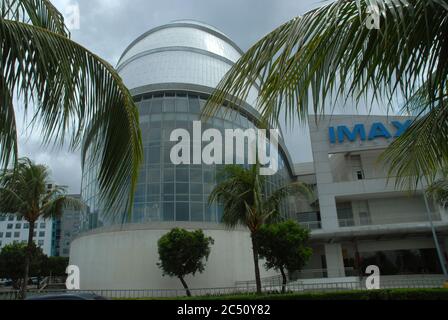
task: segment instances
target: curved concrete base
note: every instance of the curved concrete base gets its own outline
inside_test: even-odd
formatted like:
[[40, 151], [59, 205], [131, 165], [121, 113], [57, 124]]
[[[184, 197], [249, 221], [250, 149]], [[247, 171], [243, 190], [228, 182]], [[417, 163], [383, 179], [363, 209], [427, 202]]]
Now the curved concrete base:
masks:
[[[236, 281], [246, 281], [254, 279], [254, 269], [250, 236], [246, 230], [227, 231], [223, 226], [202, 224], [157, 223], [144, 225], [132, 225], [102, 229], [82, 235], [73, 241], [71, 248], [70, 265], [77, 265], [80, 269], [80, 284], [82, 290], [111, 289], [182, 289], [182, 285], [178, 279], [162, 276], [162, 271], [155, 265], [159, 260], [157, 248], [157, 241], [174, 227], [180, 227], [190, 230], [202, 229], [207, 236], [211, 236], [215, 241], [204, 273], [186, 277], [186, 281], [191, 288], [205, 288], [234, 287]], [[263, 261], [259, 261], [262, 277], [273, 276], [275, 272], [266, 272], [263, 267]]]

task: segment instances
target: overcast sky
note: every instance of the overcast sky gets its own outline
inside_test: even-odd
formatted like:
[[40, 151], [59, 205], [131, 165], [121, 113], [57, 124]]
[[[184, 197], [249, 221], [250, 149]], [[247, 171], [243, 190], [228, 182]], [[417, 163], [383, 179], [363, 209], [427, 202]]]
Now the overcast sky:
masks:
[[[127, 45], [144, 32], [154, 27], [179, 19], [195, 19], [215, 26], [236, 42], [243, 50], [247, 50], [254, 42], [283, 23], [324, 3], [323, 0], [190, 0], [54, 0], [53, 2], [61, 12], [65, 12], [69, 4], [78, 4], [80, 9], [80, 30], [72, 30], [72, 39], [78, 42], [99, 55], [114, 65]], [[38, 134], [30, 135], [23, 130], [20, 140], [20, 153], [30, 157], [36, 162], [46, 164], [51, 168], [55, 182], [61, 184], [69, 186], [70, 192], [79, 193], [81, 180], [80, 158], [78, 153], [70, 153], [64, 150], [55, 150], [44, 148], [40, 145], [40, 139]], [[308, 140], [308, 133], [306, 129], [297, 127], [285, 132], [287, 146], [295, 162], [312, 161], [311, 152]]]

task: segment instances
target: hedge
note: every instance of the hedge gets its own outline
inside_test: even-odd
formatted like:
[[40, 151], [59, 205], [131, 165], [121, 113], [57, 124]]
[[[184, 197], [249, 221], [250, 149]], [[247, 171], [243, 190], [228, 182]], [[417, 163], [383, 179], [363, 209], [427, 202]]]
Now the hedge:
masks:
[[[208, 296], [196, 297], [186, 298], [188, 297], [176, 298], [167, 300], [238, 300], [242, 301], [265, 300], [353, 300], [435, 300], [448, 300], [448, 289], [387, 289], [383, 290], [357, 291], [347, 291], [320, 293], [304, 293], [288, 294], [240, 295]], [[143, 300], [151, 300], [151, 298], [147, 299], [140, 299]], [[153, 299], [157, 301], [161, 299]]]

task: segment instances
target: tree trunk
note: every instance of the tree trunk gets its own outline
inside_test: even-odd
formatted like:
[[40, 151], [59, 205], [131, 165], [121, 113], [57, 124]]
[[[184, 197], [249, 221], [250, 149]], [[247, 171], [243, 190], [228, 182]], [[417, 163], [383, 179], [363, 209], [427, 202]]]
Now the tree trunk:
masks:
[[34, 233], [35, 223], [34, 221], [29, 221], [29, 228], [28, 243], [26, 251], [25, 260], [25, 267], [23, 280], [20, 295], [21, 300], [26, 298], [27, 284], [28, 286], [29, 271], [31, 259], [33, 240]]
[[284, 294], [286, 293], [287, 277], [285, 272], [283, 268], [280, 268], [281, 273], [283, 281], [282, 284], [282, 293]]
[[252, 243], [253, 251], [253, 256], [255, 271], [255, 276], [256, 284], [257, 294], [262, 294], [261, 279], [260, 275], [259, 262], [258, 247], [256, 243], [255, 236], [254, 234], [251, 234]]
[[190, 297], [192, 296], [187, 284], [183, 278], [184, 277], [179, 277], [180, 280], [183, 286], [186, 291], [187, 296]]

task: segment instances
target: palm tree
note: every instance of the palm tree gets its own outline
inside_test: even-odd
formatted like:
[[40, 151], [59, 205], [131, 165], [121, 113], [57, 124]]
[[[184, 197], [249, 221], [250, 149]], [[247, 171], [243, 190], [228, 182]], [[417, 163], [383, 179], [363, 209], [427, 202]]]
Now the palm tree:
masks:
[[448, 170], [446, 169], [442, 171], [441, 177], [428, 187], [427, 192], [432, 198], [436, 203], [440, 204], [443, 208], [447, 208], [448, 206]]
[[240, 225], [248, 228], [251, 236], [257, 293], [260, 294], [262, 290], [259, 266], [259, 259], [258, 246], [256, 242], [256, 234], [265, 223], [271, 222], [280, 219], [279, 211], [279, 207], [281, 203], [286, 197], [294, 192], [300, 192], [304, 194], [308, 194], [308, 188], [302, 183], [293, 183], [285, 186], [267, 195], [266, 188], [267, 178], [259, 173], [260, 165], [253, 165], [247, 169], [241, 166], [235, 165], [227, 165], [220, 171], [221, 180], [213, 190], [209, 198], [209, 202], [213, 203], [217, 202], [223, 206], [224, 210], [222, 221], [226, 226], [232, 229]]
[[67, 142], [72, 150], [82, 149], [82, 165], [99, 164], [98, 180], [105, 205], [109, 208], [115, 208], [123, 201], [131, 202], [143, 153], [137, 108], [129, 91], [118, 74], [110, 64], [80, 45], [71, 40], [62, 15], [48, 0], [3, 0], [0, 4], [0, 102], [0, 167], [6, 168], [10, 165], [16, 164], [18, 159], [17, 130], [15, 113], [17, 109], [13, 101], [20, 101], [24, 111], [32, 113], [32, 124], [40, 128], [44, 144], [55, 143], [59, 146]]
[[[446, 100], [448, 93], [447, 87], [448, 73], [448, 0], [337, 0], [309, 12], [286, 23], [264, 37], [248, 50], [223, 79], [206, 105], [204, 115], [211, 116], [226, 98], [236, 102], [245, 99], [254, 85], [259, 87], [259, 108], [266, 120], [277, 121], [282, 110], [288, 119], [297, 118], [302, 121], [306, 120], [311, 104], [316, 114], [324, 113], [336, 101], [351, 99], [356, 104], [375, 101], [386, 104], [390, 110], [397, 97], [403, 97], [405, 102], [402, 112], [417, 116], [411, 128], [391, 145], [383, 156], [383, 160], [390, 165], [390, 174], [398, 177], [397, 184], [413, 188], [424, 178], [433, 181], [439, 169], [446, 167], [448, 162], [448, 108]], [[367, 22], [378, 18], [379, 29], [372, 28]]]
[[7, 170], [0, 175], [0, 214], [15, 214], [27, 221], [29, 225], [29, 230], [23, 282], [21, 286], [21, 297], [25, 299], [28, 279], [31, 256], [33, 248], [33, 237], [36, 221], [40, 218], [46, 219], [60, 216], [65, 207], [71, 207], [77, 209], [81, 209], [82, 203], [77, 199], [66, 196], [64, 188], [56, 186], [48, 189], [50, 174], [48, 168], [42, 165], [35, 164], [30, 160], [26, 158], [18, 159], [18, 165], [13, 169]]

